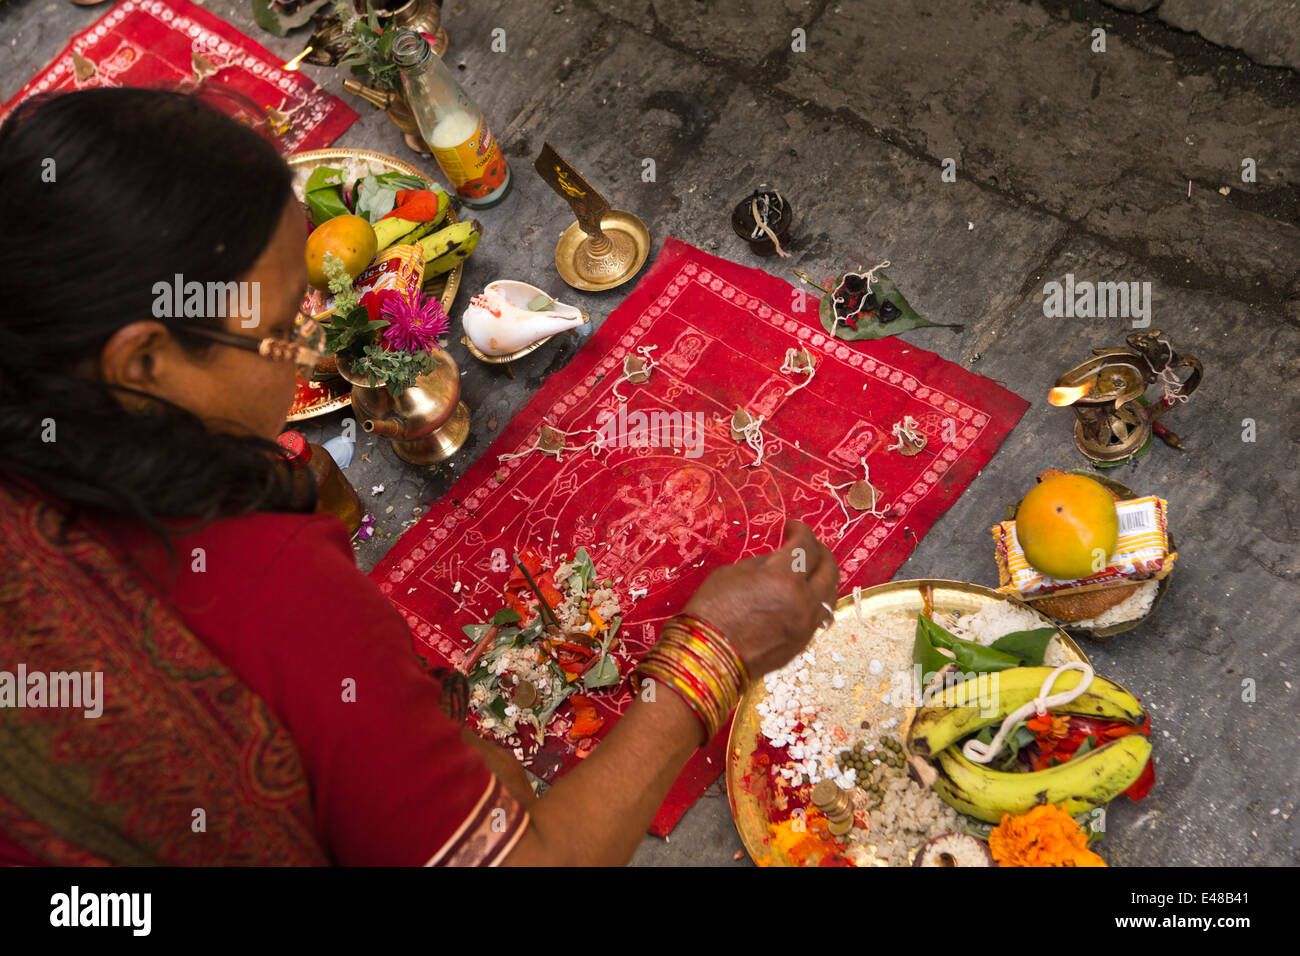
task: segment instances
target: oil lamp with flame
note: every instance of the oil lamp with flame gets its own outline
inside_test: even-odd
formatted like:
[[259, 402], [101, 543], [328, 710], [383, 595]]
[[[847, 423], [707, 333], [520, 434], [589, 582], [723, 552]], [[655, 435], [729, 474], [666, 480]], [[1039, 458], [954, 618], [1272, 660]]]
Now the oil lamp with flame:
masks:
[[[1173, 406], [1186, 402], [1202, 377], [1202, 365], [1195, 357], [1179, 355], [1159, 330], [1131, 333], [1127, 338], [1128, 348], [1093, 349], [1096, 357], [1064, 373], [1048, 395], [1051, 405], [1073, 407], [1076, 416], [1074, 435], [1077, 448], [1100, 467], [1117, 465], [1147, 451], [1154, 433], [1171, 446], [1181, 448], [1180, 439], [1156, 420]], [[1158, 381], [1162, 386], [1162, 396], [1154, 403], [1146, 401], [1146, 388]], [[1179, 368], [1192, 369], [1185, 379], [1179, 375]]]

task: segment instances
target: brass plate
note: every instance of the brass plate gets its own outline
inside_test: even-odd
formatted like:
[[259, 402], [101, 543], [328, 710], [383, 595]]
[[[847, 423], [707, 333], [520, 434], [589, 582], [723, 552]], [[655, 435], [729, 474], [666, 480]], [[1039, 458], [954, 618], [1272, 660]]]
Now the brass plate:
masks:
[[[481, 361], [490, 364], [502, 364], [514, 361], [530, 354], [557, 336], [563, 334], [572, 334], [576, 337], [576, 328], [555, 333], [539, 340], [521, 349], [506, 355], [495, 356], [484, 353], [466, 336], [462, 336], [461, 341], [472, 356]], [[590, 323], [590, 316], [583, 311], [584, 323]]]
[[[373, 150], [341, 148], [332, 148], [306, 151], [289, 156], [286, 161], [294, 170], [301, 168], [313, 169], [319, 166], [356, 160], [367, 161], [382, 167], [387, 171], [395, 171], [419, 177], [425, 180], [433, 189], [436, 185], [427, 173], [397, 158]], [[459, 288], [464, 267], [463, 262], [449, 272], [431, 279], [423, 286], [424, 291], [437, 297], [444, 311], [450, 315], [450, 309]], [[299, 420], [323, 415], [350, 404], [350, 399], [341, 403], [327, 402], [293, 416], [290, 420]], [[449, 208], [444, 224], [449, 224], [459, 221], [453, 206]]]
[[[752, 682], [740, 700], [727, 743], [727, 791], [735, 825], [750, 859], [774, 866], [798, 866], [764, 841], [769, 836], [768, 820], [757, 800], [742, 784], [741, 779], [750, 767], [762, 721], [755, 707], [768, 696], [763, 680], [759, 679]], [[924, 608], [920, 588], [927, 585], [933, 588], [933, 608], [935, 612], [972, 613], [991, 603], [1006, 601], [1031, 611], [1055, 630], [1068, 660], [1087, 662], [1087, 657], [1070, 636], [1053, 621], [1017, 599], [976, 584], [938, 579], [915, 579], [887, 583], [863, 590], [861, 594], [863, 616], [868, 618], [899, 614], [915, 616]], [[854, 601], [850, 594], [839, 599], [834, 612], [837, 621], [854, 614]], [[809, 647], [816, 649], [818, 635], [814, 635]]]
[[601, 221], [601, 228], [614, 245], [613, 253], [609, 256], [606, 269], [593, 269], [589, 256], [584, 254], [589, 239], [576, 221], [565, 230], [557, 244], [555, 257], [557, 269], [562, 279], [570, 286], [585, 291], [602, 291], [619, 286], [635, 276], [647, 259], [650, 247], [650, 237], [646, 225], [634, 214], [620, 210], [612, 210]]
[[351, 406], [352, 402], [350, 388], [336, 395], [333, 389], [328, 389], [322, 399], [291, 414], [287, 417], [286, 421], [293, 422], [309, 419], [327, 414]]

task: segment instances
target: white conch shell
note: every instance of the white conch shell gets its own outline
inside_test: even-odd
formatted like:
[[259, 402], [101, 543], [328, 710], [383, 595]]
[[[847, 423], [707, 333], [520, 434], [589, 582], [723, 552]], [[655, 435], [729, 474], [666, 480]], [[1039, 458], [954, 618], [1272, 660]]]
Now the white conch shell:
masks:
[[487, 285], [484, 292], [472, 298], [463, 315], [463, 327], [471, 342], [483, 353], [492, 356], [508, 355], [549, 336], [585, 324], [587, 317], [577, 308], [552, 299], [552, 308], [547, 311], [532, 311], [527, 308], [528, 303], [540, 295], [551, 297], [545, 291], [527, 283], [511, 280], [497, 280]]

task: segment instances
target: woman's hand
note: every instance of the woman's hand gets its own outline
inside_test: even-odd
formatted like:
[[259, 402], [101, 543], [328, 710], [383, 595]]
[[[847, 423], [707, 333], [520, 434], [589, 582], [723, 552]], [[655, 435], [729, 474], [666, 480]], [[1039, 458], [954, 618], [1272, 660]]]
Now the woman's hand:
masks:
[[694, 615], [717, 628], [736, 650], [754, 680], [788, 662], [807, 645], [814, 631], [831, 616], [824, 605], [834, 606], [838, 594], [838, 566], [830, 550], [815, 537], [808, 525], [793, 519], [785, 522], [783, 545], [767, 555], [750, 558], [715, 570], [709, 575], [684, 608], [685, 613]]

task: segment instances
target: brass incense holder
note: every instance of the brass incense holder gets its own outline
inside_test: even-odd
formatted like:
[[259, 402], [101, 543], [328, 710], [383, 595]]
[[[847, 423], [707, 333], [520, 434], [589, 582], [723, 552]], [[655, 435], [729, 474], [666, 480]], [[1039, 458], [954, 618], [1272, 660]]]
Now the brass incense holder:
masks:
[[562, 235], [556, 247], [556, 266], [562, 279], [572, 287], [586, 291], [600, 291], [616, 287], [632, 278], [647, 260], [650, 244], [649, 232], [644, 223], [632, 213], [613, 209], [605, 198], [547, 142], [535, 163], [535, 168], [545, 182], [570, 204], [577, 220]]
[[[1195, 357], [1178, 355], [1159, 330], [1131, 333], [1127, 338], [1128, 348], [1093, 349], [1095, 357], [1062, 374], [1048, 396], [1051, 405], [1072, 407], [1075, 413], [1074, 436], [1078, 450], [1100, 467], [1115, 466], [1147, 451], [1154, 433], [1173, 447], [1182, 448], [1181, 440], [1156, 420], [1174, 406], [1185, 403], [1200, 381], [1204, 369]], [[1163, 394], [1153, 403], [1144, 397], [1148, 387], [1160, 380]], [[1185, 379], [1177, 372], [1180, 368], [1192, 369]]]

